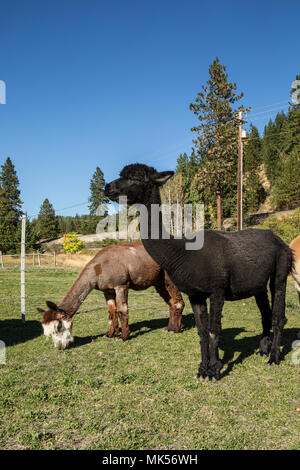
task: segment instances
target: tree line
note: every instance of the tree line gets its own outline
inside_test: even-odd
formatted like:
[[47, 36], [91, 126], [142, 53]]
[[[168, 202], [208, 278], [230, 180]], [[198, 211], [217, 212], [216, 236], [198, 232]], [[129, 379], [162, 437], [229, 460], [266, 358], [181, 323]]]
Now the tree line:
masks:
[[[207, 227], [222, 229], [223, 218], [235, 218], [237, 210], [237, 167], [239, 110], [245, 115], [251, 110], [237, 105], [244, 93], [237, 93], [237, 84], [229, 82], [225, 66], [216, 58], [209, 68], [209, 79], [198, 94], [194, 103], [190, 103], [190, 109], [195, 115], [198, 122], [191, 130], [195, 135], [191, 155], [181, 154], [177, 160], [175, 175], [163, 188], [163, 201], [171, 203], [204, 203], [205, 223]], [[249, 133], [243, 144], [243, 164], [244, 168], [243, 189], [243, 212], [244, 222], [247, 222], [248, 215], [257, 211], [268, 195], [270, 208], [274, 210], [292, 209], [300, 205], [300, 98], [295, 102], [291, 102], [287, 112], [280, 112], [265, 126], [262, 137], [254, 125], [250, 126]], [[264, 182], [266, 178], [270, 187], [266, 190]], [[300, 81], [300, 75], [296, 75], [296, 80]], [[295, 93], [294, 89], [289, 94]]]
[[[174, 177], [162, 189], [162, 202], [177, 203], [204, 204], [206, 227], [222, 229], [222, 219], [236, 216], [237, 194], [238, 115], [241, 110], [244, 114], [251, 110], [239, 105], [244, 93], [238, 93], [236, 83], [231, 83], [225, 66], [216, 58], [209, 68], [209, 78], [189, 107], [196, 117], [196, 124], [191, 130], [194, 136], [193, 145], [190, 155], [180, 154], [178, 158]], [[266, 125], [262, 137], [254, 125], [250, 126], [249, 134], [243, 144], [244, 148], [243, 214], [245, 221], [248, 215], [257, 211], [266, 198], [267, 194], [263, 179], [267, 178], [270, 187], [268, 191], [269, 202], [273, 210], [292, 209], [300, 205], [300, 87], [290, 92], [293, 97], [298, 95], [299, 99], [291, 102], [287, 112], [281, 111]], [[98, 204], [108, 202], [104, 194], [105, 181], [103, 172], [98, 166], [90, 181], [89, 214], [72, 216], [55, 215], [55, 209], [48, 199], [43, 200], [38, 216], [26, 224], [26, 249], [33, 248], [40, 239], [56, 238], [70, 232], [85, 234], [94, 233], [99, 219], [96, 213]], [[19, 250], [20, 246], [22, 203], [18, 177], [11, 159], [7, 158], [0, 171], [0, 250], [4, 253], [12, 253]], [[295, 77], [300, 84], [300, 74]]]
[[[54, 239], [62, 236], [66, 233], [73, 232], [77, 232], [83, 234], [95, 233], [96, 228], [99, 218], [96, 214], [96, 210], [100, 203], [109, 202], [104, 193], [105, 182], [103, 173], [99, 167], [97, 167], [90, 181], [89, 214], [85, 215], [77, 215], [74, 217], [56, 215], [54, 207], [47, 197], [43, 202], [37, 216], [31, 219], [27, 219], [26, 228], [26, 250], [38, 247], [39, 241], [47, 239]], [[15, 168], [9, 156], [1, 167], [0, 174], [0, 252], [11, 254], [20, 251], [22, 206], [21, 193], [19, 187], [19, 182]]]

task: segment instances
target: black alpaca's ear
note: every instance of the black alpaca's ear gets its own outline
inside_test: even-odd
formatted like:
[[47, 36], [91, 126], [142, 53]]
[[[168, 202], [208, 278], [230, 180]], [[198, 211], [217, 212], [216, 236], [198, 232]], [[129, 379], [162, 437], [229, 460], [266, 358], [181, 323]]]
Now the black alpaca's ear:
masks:
[[37, 308], [37, 311], [42, 314], [46, 313], [44, 312], [46, 311], [40, 308]]
[[164, 171], [162, 172], [157, 172], [150, 176], [150, 179], [155, 183], [160, 186], [165, 184], [174, 174], [174, 171]]
[[47, 305], [49, 309], [56, 311], [59, 311], [59, 309], [56, 304], [50, 301], [46, 301], [46, 305]]

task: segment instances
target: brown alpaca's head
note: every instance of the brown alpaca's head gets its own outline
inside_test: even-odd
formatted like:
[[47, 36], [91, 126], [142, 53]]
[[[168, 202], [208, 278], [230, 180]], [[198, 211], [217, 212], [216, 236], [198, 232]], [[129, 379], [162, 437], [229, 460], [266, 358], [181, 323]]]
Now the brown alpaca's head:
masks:
[[54, 345], [57, 349], [66, 349], [70, 343], [71, 343], [75, 340], [72, 336], [72, 317], [67, 314], [66, 312], [61, 309], [53, 302], [47, 301], [46, 303], [49, 310], [46, 311], [37, 307], [37, 311], [43, 315], [42, 324], [43, 329], [45, 337], [52, 337]]
[[174, 172], [172, 171], [157, 172], [154, 168], [143, 164], [136, 163], [124, 167], [120, 174], [120, 178], [113, 181], [105, 185], [105, 194], [110, 200], [118, 202], [119, 196], [126, 196], [129, 205], [137, 204], [141, 204], [148, 202], [148, 198], [151, 193], [153, 186], [161, 186], [167, 182], [169, 178], [173, 177]]

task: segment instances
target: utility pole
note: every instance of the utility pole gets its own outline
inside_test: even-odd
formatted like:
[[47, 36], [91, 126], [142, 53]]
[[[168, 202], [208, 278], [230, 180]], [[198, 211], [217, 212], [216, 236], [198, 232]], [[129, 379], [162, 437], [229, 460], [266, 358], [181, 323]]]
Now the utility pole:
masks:
[[26, 215], [24, 214], [22, 215], [21, 234], [21, 318], [23, 323], [25, 323], [25, 243], [26, 221]]
[[238, 176], [237, 193], [238, 191], [237, 198], [237, 230], [242, 230], [242, 207], [243, 185], [243, 159], [242, 136], [242, 113], [243, 112], [239, 111], [239, 115], [238, 144]]

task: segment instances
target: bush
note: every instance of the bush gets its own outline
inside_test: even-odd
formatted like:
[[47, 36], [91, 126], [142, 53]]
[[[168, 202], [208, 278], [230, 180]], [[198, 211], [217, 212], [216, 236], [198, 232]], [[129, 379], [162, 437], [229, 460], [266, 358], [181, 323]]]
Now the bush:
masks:
[[109, 245], [119, 244], [123, 242], [124, 243], [127, 241], [125, 240], [120, 241], [116, 239], [106, 238], [105, 239], [101, 241], [99, 245], [102, 247], [111, 246]]
[[284, 241], [288, 244], [295, 238], [300, 234], [300, 207], [295, 209], [291, 215], [285, 217], [280, 220], [273, 216], [268, 217], [263, 224], [256, 228], [270, 229], [276, 234]]
[[64, 235], [64, 239], [63, 246], [66, 253], [75, 253], [79, 251], [83, 248], [83, 242], [78, 239], [77, 234], [76, 232], [71, 232], [69, 233]]

